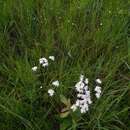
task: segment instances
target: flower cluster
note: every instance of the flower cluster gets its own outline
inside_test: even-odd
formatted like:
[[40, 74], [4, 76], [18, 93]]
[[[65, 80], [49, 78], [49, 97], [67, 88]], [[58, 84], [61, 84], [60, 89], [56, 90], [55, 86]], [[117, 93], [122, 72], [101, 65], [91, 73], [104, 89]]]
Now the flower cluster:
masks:
[[[44, 57], [43, 57], [39, 59], [39, 64], [43, 66], [41, 67], [47, 67], [49, 64], [48, 59], [47, 59]], [[32, 67], [32, 71], [34, 72], [37, 71], [38, 67], [37, 66], [33, 66], [35, 67]], [[53, 61], [55, 60], [55, 57], [53, 56], [49, 56], [49, 59]]]
[[45, 58], [40, 58], [39, 61], [40, 64], [44, 67], [48, 66], [48, 60]]
[[80, 112], [82, 113], [86, 113], [89, 109], [89, 105], [92, 103], [89, 89], [88, 88], [88, 79], [86, 78], [82, 75], [80, 76], [80, 80], [75, 86], [75, 88], [78, 94], [77, 93], [77, 98], [76, 103], [72, 105], [71, 109], [74, 111], [78, 108], [80, 108]]
[[49, 59], [53, 61], [55, 60], [55, 57], [53, 56], [49, 56]]
[[53, 81], [52, 84], [53, 86], [58, 87], [59, 85], [59, 81], [57, 80], [55, 81]]
[[[43, 67], [45, 68], [46, 67], [49, 65], [48, 59], [53, 60], [51, 61], [55, 61], [55, 57], [53, 56], [49, 56], [49, 58], [47, 59], [44, 57], [40, 58], [39, 60], [39, 64]], [[55, 92], [53, 89], [49, 89], [48, 92], [49, 96], [53, 96]], [[59, 85], [59, 81], [57, 80], [55, 81], [53, 81], [52, 84], [53, 86], [58, 87]], [[32, 71], [35, 72], [36, 72], [38, 68], [39, 67], [35, 66], [33, 68], [32, 66]], [[44, 87], [40, 86], [41, 89]]]
[[48, 92], [49, 96], [53, 96], [55, 92], [53, 89], [49, 89]]
[[[52, 83], [53, 86], [58, 87], [59, 87], [60, 84], [58, 80], [54, 81]], [[49, 89], [48, 92], [49, 96], [53, 96], [55, 92], [53, 89]]]
[[[89, 109], [89, 108], [92, 103], [91, 97], [91, 93], [88, 86], [89, 82], [88, 77], [87, 79], [84, 75], [80, 75], [80, 79], [79, 80], [75, 85], [75, 89], [77, 93], [76, 100], [76, 101], [71, 107], [71, 108], [73, 112], [77, 110], [78, 109], [79, 109], [81, 113], [85, 113], [90, 110]], [[100, 79], [97, 79], [95, 80], [96, 84], [95, 90], [94, 88], [96, 98], [99, 99], [101, 95], [102, 91], [101, 90], [100, 84], [101, 86], [102, 82]], [[49, 65], [48, 60], [48, 59], [54, 61], [55, 59], [55, 57], [53, 56], [49, 56], [47, 60], [45, 57], [39, 59], [39, 64], [43, 67], [45, 68], [46, 67]], [[58, 80], [56, 80], [52, 82], [52, 84], [55, 88], [48, 89], [48, 94], [51, 98], [55, 93], [55, 89], [58, 87], [59, 87], [60, 84]], [[37, 66], [33, 66], [35, 67], [32, 67], [32, 71], [35, 71], [33, 72], [37, 71], [38, 67]], [[41, 89], [44, 87], [40, 86]]]
[[96, 83], [98, 84], [100, 84], [96, 86], [94, 90], [95, 90], [96, 93], [95, 94], [96, 98], [100, 98], [101, 94], [101, 87], [99, 86], [102, 82], [100, 79], [96, 79]]
[[[89, 87], [88, 89], [88, 84], [89, 82], [87, 77], [86, 79], [84, 75], [82, 75], [80, 76], [80, 80], [77, 84], [76, 82], [75, 88], [77, 92], [77, 99], [75, 103], [75, 104], [72, 105], [71, 108], [73, 112], [77, 110], [77, 108], [79, 108], [81, 113], [86, 113], [89, 109], [90, 104], [92, 104], [92, 102]], [[96, 86], [95, 89], [96, 94], [94, 95], [98, 98], [100, 98], [101, 94], [101, 88], [100, 86]], [[103, 82], [99, 79], [96, 79], [96, 83], [100, 84]]]

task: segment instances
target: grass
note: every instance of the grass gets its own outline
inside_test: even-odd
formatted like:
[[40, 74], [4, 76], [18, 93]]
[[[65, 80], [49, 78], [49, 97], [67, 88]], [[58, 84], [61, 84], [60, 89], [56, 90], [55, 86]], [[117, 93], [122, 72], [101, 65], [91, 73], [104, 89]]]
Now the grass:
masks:
[[[130, 106], [130, 51], [129, 28], [129, 8], [130, 2], [127, 0], [48, 0], [23, 0], [19, 1], [15, 0], [0, 0], [0, 7], [0, 70], [0, 130], [53, 130], [57, 129], [66, 130], [130, 130], [130, 122], [129, 118]], [[78, 79], [81, 73], [82, 73], [89, 77], [91, 82], [90, 89], [94, 88], [93, 82], [97, 77], [101, 78], [103, 82], [102, 86], [103, 92], [102, 96], [99, 100], [95, 100], [91, 107], [89, 112], [83, 115], [78, 113], [73, 113], [64, 118], [60, 118], [61, 109], [65, 106], [61, 103], [60, 94], [64, 95], [68, 99], [75, 100], [73, 92], [74, 86]], [[38, 59], [43, 56], [47, 57], [50, 55], [54, 55], [56, 59], [55, 63], [50, 64], [47, 70], [34, 74], [31, 69], [34, 65], [38, 64]], [[59, 80], [61, 84], [53, 98], [48, 97], [47, 90], [52, 87], [51, 82], [56, 79]], [[43, 88], [39, 89], [42, 84]]]

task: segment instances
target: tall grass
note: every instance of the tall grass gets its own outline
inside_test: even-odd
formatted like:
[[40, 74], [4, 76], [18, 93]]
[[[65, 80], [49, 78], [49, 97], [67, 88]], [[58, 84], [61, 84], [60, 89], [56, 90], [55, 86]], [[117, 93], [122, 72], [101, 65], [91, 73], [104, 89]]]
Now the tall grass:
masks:
[[[57, 129], [66, 130], [129, 130], [130, 128], [129, 114], [130, 106], [130, 61], [129, 63], [130, 45], [128, 36], [129, 14], [128, 10], [130, 3], [126, 0], [57, 0], [0, 0], [0, 63], [1, 61], [0, 70], [0, 130], [53, 130]], [[60, 118], [61, 109], [63, 108], [63, 104], [59, 100], [59, 95], [62, 94], [67, 98], [74, 99], [73, 91], [73, 87], [79, 77], [80, 73], [84, 73], [93, 82], [96, 77], [100, 77], [103, 82], [102, 86], [103, 94], [100, 100], [94, 102], [89, 112], [82, 116], [75, 115], [64, 118]], [[51, 64], [48, 69], [43, 75], [39, 81], [36, 74], [35, 76], [31, 70], [32, 66], [38, 63], [38, 59], [43, 56], [47, 57], [53, 54], [56, 58], [55, 64]], [[50, 87], [50, 81], [55, 79], [59, 79], [62, 84], [53, 99], [47, 96], [47, 91]], [[40, 85], [42, 85], [43, 89], [39, 89]], [[95, 86], [90, 85], [90, 89]]]

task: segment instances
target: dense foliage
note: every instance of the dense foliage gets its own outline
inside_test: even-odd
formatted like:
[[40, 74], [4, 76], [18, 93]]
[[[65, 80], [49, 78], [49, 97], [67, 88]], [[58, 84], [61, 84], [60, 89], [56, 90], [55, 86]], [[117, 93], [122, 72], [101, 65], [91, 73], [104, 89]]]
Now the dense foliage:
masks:
[[[129, 28], [130, 18], [129, 10], [130, 4], [129, 0], [0, 0], [0, 129], [3, 130], [82, 130], [130, 130], [130, 66], [130, 42], [129, 38], [130, 30]], [[95, 100], [90, 109], [86, 114], [81, 114], [77, 112], [73, 113], [69, 111], [70, 103], [72, 104], [75, 100], [74, 84], [78, 81], [80, 74], [83, 74], [90, 79], [90, 89], [94, 88], [95, 79], [98, 78], [102, 79], [102, 95], [99, 100]], [[55, 56], [55, 63], [50, 64], [47, 69], [43, 69], [38, 73], [33, 73], [31, 68], [37, 64], [40, 57], [48, 57], [51, 55]], [[52, 86], [51, 82], [58, 79], [61, 83], [53, 97], [49, 97], [47, 92]], [[67, 111], [62, 111], [64, 107]]]

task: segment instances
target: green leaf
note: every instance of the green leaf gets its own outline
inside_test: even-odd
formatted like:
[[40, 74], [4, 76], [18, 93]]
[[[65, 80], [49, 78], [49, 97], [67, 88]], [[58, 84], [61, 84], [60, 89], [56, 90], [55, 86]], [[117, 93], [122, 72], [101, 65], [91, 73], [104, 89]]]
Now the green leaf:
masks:
[[64, 95], [60, 95], [60, 99], [63, 104], [67, 106], [70, 106], [70, 102]]
[[66, 111], [68, 112], [61, 113], [60, 116], [62, 118], [66, 118], [70, 113], [70, 111]]
[[63, 120], [60, 125], [60, 130], [67, 130], [70, 126], [71, 128], [72, 122], [71, 118], [67, 118], [63, 119]]

